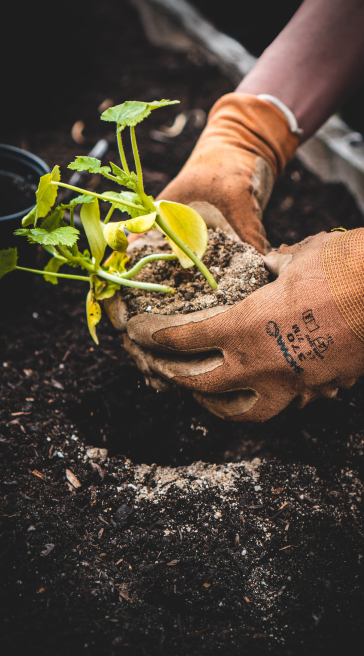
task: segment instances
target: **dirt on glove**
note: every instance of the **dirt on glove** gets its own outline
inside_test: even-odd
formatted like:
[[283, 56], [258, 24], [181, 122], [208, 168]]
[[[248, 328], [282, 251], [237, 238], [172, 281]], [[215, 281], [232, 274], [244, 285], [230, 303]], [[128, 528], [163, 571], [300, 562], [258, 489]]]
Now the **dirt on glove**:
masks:
[[[188, 313], [219, 305], [232, 305], [238, 302], [268, 282], [268, 273], [264, 266], [263, 258], [251, 245], [236, 241], [219, 228], [208, 231], [208, 245], [203, 261], [214, 277], [219, 286], [214, 291], [197, 267], [183, 269], [178, 261], [156, 261], [145, 266], [135, 278], [135, 280], [171, 286], [177, 290], [173, 295], [150, 292], [132, 288], [128, 288], [123, 298], [126, 302], [131, 316], [140, 313], [163, 314]], [[156, 252], [170, 252], [167, 244], [157, 249], [151, 246], [145, 246], [132, 252], [129, 268], [138, 262], [141, 258]]]

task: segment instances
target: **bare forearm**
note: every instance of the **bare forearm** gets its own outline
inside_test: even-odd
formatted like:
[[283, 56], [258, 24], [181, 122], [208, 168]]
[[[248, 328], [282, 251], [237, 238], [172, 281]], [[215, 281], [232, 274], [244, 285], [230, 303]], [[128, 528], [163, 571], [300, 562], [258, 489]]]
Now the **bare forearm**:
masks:
[[252, 71], [246, 76], [237, 89], [236, 93], [269, 94], [278, 98], [290, 108], [296, 117], [298, 124], [303, 130], [302, 141], [311, 136], [342, 103], [364, 77], [364, 0], [305, 0], [289, 23], [262, 55]]

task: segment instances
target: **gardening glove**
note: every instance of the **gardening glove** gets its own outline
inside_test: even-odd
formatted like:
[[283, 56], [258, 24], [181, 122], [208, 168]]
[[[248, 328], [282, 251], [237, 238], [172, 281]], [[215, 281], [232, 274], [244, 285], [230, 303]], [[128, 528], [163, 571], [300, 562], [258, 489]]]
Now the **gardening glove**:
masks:
[[126, 347], [146, 376], [156, 380], [160, 377], [191, 390], [198, 402], [223, 419], [263, 421], [277, 414], [295, 399], [300, 407], [317, 398], [334, 396], [340, 387], [349, 388], [364, 371], [364, 228], [347, 232], [321, 233], [292, 247], [284, 246], [265, 257], [266, 266], [279, 277], [234, 306], [220, 306], [185, 315], [138, 314], [127, 323]]
[[209, 227], [223, 226], [214, 220], [213, 208], [217, 208], [240, 239], [251, 244], [262, 254], [268, 253], [270, 249], [262, 223], [262, 215], [271, 193], [276, 176], [283, 171], [288, 160], [292, 158], [298, 145], [298, 136], [292, 132], [288, 119], [277, 106], [256, 96], [246, 94], [230, 93], [219, 99], [210, 111], [207, 124], [198, 141], [190, 157], [178, 175], [161, 193], [158, 199], [173, 201], [190, 205], [202, 215]]

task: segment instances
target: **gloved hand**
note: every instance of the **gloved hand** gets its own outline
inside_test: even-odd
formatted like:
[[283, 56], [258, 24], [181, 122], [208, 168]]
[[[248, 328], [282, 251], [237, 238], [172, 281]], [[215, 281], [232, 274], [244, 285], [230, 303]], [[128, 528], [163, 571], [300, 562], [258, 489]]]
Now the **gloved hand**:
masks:
[[[188, 204], [201, 214], [209, 227], [219, 226], [253, 246], [262, 254], [269, 253], [270, 247], [262, 222], [262, 215], [271, 193], [276, 176], [282, 172], [286, 164], [293, 156], [298, 145], [298, 137], [292, 133], [288, 120], [276, 106], [256, 96], [246, 94], [230, 93], [220, 98], [210, 111], [207, 123], [190, 157], [178, 175], [160, 194], [157, 198]], [[129, 235], [130, 244], [138, 239], [136, 247], [147, 243], [137, 235]], [[221, 214], [228, 223], [224, 227], [221, 222]]]
[[246, 94], [230, 93], [219, 99], [210, 112], [207, 124], [198, 141], [190, 157], [176, 178], [161, 192], [159, 199], [174, 201], [192, 205], [204, 218], [209, 227], [214, 227], [208, 212], [212, 205], [219, 210], [233, 229], [242, 240], [253, 245], [260, 253], [266, 254], [270, 249], [262, 223], [262, 214], [270, 196], [274, 182], [278, 174], [282, 172], [288, 160], [292, 158], [298, 144], [298, 137], [292, 133], [287, 119], [276, 106], [255, 96]]
[[[364, 228], [347, 232], [321, 233], [292, 247], [283, 246], [265, 258], [267, 266], [279, 277], [234, 306], [221, 306], [185, 315], [136, 315], [127, 324], [126, 347], [147, 376], [163, 378], [192, 390], [196, 399], [213, 413], [225, 419], [263, 421], [275, 415], [295, 399], [300, 407], [319, 397], [333, 397], [340, 387], [350, 387], [364, 371]], [[118, 312], [115, 302], [110, 317], [117, 326]]]

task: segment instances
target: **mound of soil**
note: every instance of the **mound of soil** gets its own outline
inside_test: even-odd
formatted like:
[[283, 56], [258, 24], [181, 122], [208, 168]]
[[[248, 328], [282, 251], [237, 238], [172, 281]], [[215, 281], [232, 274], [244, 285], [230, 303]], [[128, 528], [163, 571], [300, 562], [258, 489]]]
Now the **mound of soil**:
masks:
[[[218, 284], [214, 291], [196, 266], [184, 270], [178, 261], [156, 261], [144, 266], [134, 279], [139, 281], [160, 284], [172, 287], [176, 290], [173, 295], [149, 292], [128, 288], [123, 294], [123, 299], [127, 305], [130, 316], [144, 312], [164, 314], [187, 313], [219, 305], [232, 305], [241, 300], [268, 282], [268, 274], [264, 266], [263, 257], [250, 245], [236, 241], [220, 229], [208, 230], [208, 246], [202, 260], [210, 271]], [[146, 246], [132, 251], [128, 269], [133, 266], [143, 257], [158, 252], [171, 252], [167, 244], [157, 248]]]
[[[51, 285], [38, 278], [18, 318], [0, 313], [0, 444], [1, 518], [0, 541], [0, 644], [3, 654], [38, 656], [199, 656], [203, 654], [274, 654], [286, 656], [362, 655], [364, 602], [362, 485], [364, 477], [363, 380], [329, 400], [317, 400], [301, 410], [291, 407], [264, 424], [229, 424], [203, 410], [186, 391], [175, 388], [161, 395], [145, 385], [144, 378], [123, 351], [119, 336], [104, 317], [99, 329], [100, 347], [95, 347], [87, 331], [84, 306], [87, 286], [80, 282]], [[70, 81], [71, 67], [64, 67], [75, 94], [63, 97], [56, 85], [44, 98], [54, 109], [40, 114], [37, 103], [30, 104], [13, 134], [3, 121], [1, 141], [28, 148], [52, 165], [62, 163], [63, 180], [68, 180], [67, 164], [78, 155], [86, 155], [99, 137], [107, 136], [112, 144], [102, 164], [117, 160], [117, 148], [107, 124], [98, 121], [97, 106], [108, 97], [119, 103], [129, 99], [179, 98], [182, 105], [154, 112], [137, 130], [148, 193], [156, 196], [183, 165], [200, 133], [191, 121], [177, 138], [161, 143], [150, 138], [150, 131], [172, 122], [181, 109], [209, 109], [216, 99], [233, 88], [218, 70], [195, 57], [153, 49], [145, 40], [135, 11], [119, 0], [89, 1], [81, 29], [73, 14], [67, 23], [76, 32], [78, 52], [87, 52], [80, 88], [78, 67]], [[322, 184], [295, 160], [278, 180], [264, 216], [268, 238], [275, 247], [341, 225], [348, 229], [363, 226], [363, 219], [352, 197], [341, 184]], [[83, 145], [72, 142], [71, 127], [76, 120], [85, 121]], [[85, 183], [103, 192], [110, 187], [102, 179], [85, 177]], [[52, 24], [52, 42], [56, 42], [57, 22]], [[101, 31], [105, 16], [113, 17]]]

